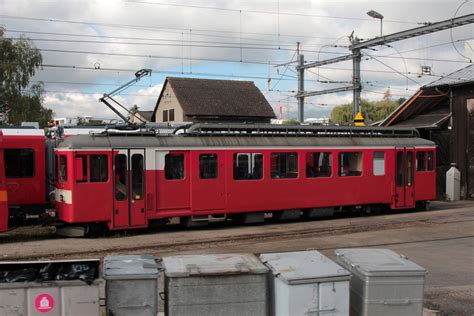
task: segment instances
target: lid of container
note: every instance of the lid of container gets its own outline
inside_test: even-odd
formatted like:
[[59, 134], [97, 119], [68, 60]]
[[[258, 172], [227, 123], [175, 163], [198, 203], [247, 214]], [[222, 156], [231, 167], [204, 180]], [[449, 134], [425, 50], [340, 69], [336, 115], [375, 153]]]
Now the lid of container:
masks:
[[261, 261], [267, 265], [272, 271], [273, 275], [277, 277], [288, 284], [298, 284], [323, 282], [342, 281], [350, 279], [350, 272], [340, 266], [319, 252], [317, 251], [302, 251], [300, 252], [270, 253], [260, 255]]
[[338, 257], [339, 261], [347, 268], [357, 270], [366, 275], [376, 275], [399, 274], [425, 274], [426, 270], [422, 267], [402, 256], [388, 249], [370, 249], [355, 248], [351, 249], [336, 249], [335, 253]]
[[144, 255], [121, 255], [117, 256], [105, 256], [104, 261], [103, 277], [107, 280], [116, 279], [154, 279], [158, 278], [159, 273], [157, 261], [157, 257]]
[[262, 274], [267, 272], [268, 270], [253, 254], [215, 254], [213, 255], [186, 255], [166, 257], [163, 258], [163, 264], [166, 276], [171, 277], [207, 276], [214, 275], [216, 276], [221, 275], [255, 274]]

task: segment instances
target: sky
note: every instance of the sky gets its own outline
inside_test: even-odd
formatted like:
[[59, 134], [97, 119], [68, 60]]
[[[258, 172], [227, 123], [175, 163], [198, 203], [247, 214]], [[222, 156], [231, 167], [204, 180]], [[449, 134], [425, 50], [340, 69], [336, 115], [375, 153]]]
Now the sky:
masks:
[[[24, 34], [43, 54], [43, 65], [31, 80], [31, 84], [43, 81], [45, 90], [44, 105], [53, 110], [56, 117], [92, 116], [96, 118], [116, 118], [115, 114], [97, 99], [132, 79], [136, 71], [147, 67], [153, 73], [116, 97], [127, 108], [137, 105], [140, 110], [153, 110], [166, 77], [182, 77], [253, 81], [270, 103], [278, 117], [282, 113], [284, 119], [297, 118], [297, 104], [294, 96], [297, 89], [295, 66], [297, 41], [306, 62], [322, 60], [348, 54], [349, 37], [351, 33], [361, 39], [368, 39], [380, 36], [380, 20], [369, 17], [366, 12], [373, 9], [383, 15], [382, 30], [384, 35], [459, 16], [474, 13], [474, 0], [382, 0], [374, 1], [284, 0], [15, 0], [0, 0], [0, 24], [5, 30], [5, 37], [16, 39]], [[474, 49], [474, 25], [471, 24], [362, 51], [362, 97], [371, 100], [379, 100], [389, 88], [393, 98], [409, 97], [421, 86], [469, 65]], [[351, 85], [352, 61], [346, 61], [305, 71], [305, 91], [316, 91]], [[316, 96], [305, 99], [305, 118], [327, 117], [334, 106], [352, 101], [352, 92]], [[421, 66], [430, 66], [431, 74], [421, 74]]]

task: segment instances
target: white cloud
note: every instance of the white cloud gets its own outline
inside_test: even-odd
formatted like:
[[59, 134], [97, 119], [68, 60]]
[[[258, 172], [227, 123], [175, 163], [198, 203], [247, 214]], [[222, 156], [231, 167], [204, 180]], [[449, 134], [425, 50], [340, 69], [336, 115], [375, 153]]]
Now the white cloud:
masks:
[[[44, 64], [95, 68], [98, 64], [102, 70], [87, 70], [45, 67], [33, 80], [44, 80], [47, 93], [45, 103], [60, 116], [88, 115], [114, 117], [113, 113], [97, 101], [101, 94], [112, 90], [133, 78], [133, 72], [144, 67], [156, 70], [151, 78], [144, 78], [133, 88], [126, 91], [131, 95], [119, 97], [128, 106], [138, 104], [143, 109], [153, 109], [166, 74], [177, 76], [182, 71], [190, 77], [196, 72], [212, 74], [211, 78], [219, 78], [218, 74], [253, 80], [262, 91], [268, 90], [267, 79], [250, 79], [245, 77], [280, 77], [285, 68], [280, 66], [279, 73], [273, 66], [218, 62], [223, 60], [273, 62], [287, 62], [293, 56], [297, 41], [301, 42], [306, 60], [320, 60], [340, 55], [331, 53], [349, 53], [348, 49], [324, 46], [329, 44], [348, 45], [347, 37], [353, 30], [360, 39], [378, 36], [380, 29], [379, 21], [367, 17], [366, 12], [371, 8], [384, 14], [383, 31], [387, 34], [418, 26], [415, 22], [432, 22], [452, 18], [461, 1], [427, 0], [422, 1], [402, 0], [367, 1], [357, 0], [334, 1], [324, 0], [264, 0], [260, 1], [240, 0], [223, 1], [213, 0], [192, 1], [186, 0], [169, 1], [183, 6], [166, 6], [110, 0], [31, 1], [27, 0], [2, 0], [0, 10], [4, 15], [81, 22], [85, 23], [64, 23], [5, 18], [0, 17], [0, 22], [9, 30], [32, 31], [131, 38], [121, 39], [39, 34], [26, 34], [32, 39], [72, 39], [77, 42], [54, 42], [33, 41], [38, 48], [48, 49], [105, 53], [105, 55], [43, 51]], [[378, 56], [392, 54], [392, 58], [378, 58], [389, 67], [373, 60], [362, 61], [364, 89], [363, 97], [376, 99], [389, 86], [393, 93], [410, 94], [405, 89], [416, 90], [418, 85], [392, 70], [411, 73], [409, 77], [422, 84], [435, 80], [436, 76], [416, 77], [421, 65], [432, 66], [433, 75], [442, 75], [455, 71], [467, 64], [438, 61], [443, 59], [465, 61], [453, 48], [449, 30], [391, 44], [401, 53], [405, 60], [392, 48], [376, 47], [377, 51], [367, 50], [367, 54]], [[350, 81], [352, 64], [348, 62], [325, 66], [319, 70], [319, 76], [306, 72], [307, 90], [321, 90], [341, 85], [314, 82], [314, 80]], [[296, 99], [287, 97], [296, 87], [296, 81], [281, 80], [273, 89], [282, 91], [266, 93], [275, 109], [283, 104], [292, 114], [296, 109]], [[352, 92], [308, 98], [308, 113], [327, 113], [333, 104], [350, 102]], [[242, 41], [246, 47], [251, 43], [261, 46], [280, 46], [280, 50], [218, 48], [209, 46], [239, 45]], [[453, 29], [453, 39], [473, 38], [472, 25]], [[229, 10], [214, 10], [186, 7], [186, 5], [225, 8]], [[472, 13], [472, 6], [464, 5], [457, 15]], [[442, 43], [446, 45], [410, 52], [406, 51]], [[142, 55], [149, 57], [115, 56], [109, 54]], [[294, 77], [294, 65], [285, 74]], [[7, 36], [14, 37], [20, 34], [6, 32]], [[462, 51], [464, 43], [454, 43]], [[135, 45], [141, 42], [161, 45]], [[152, 38], [157, 40], [145, 41], [137, 38]], [[83, 40], [102, 42], [98, 43], [78, 42]], [[187, 41], [194, 41], [192, 49]], [[280, 15], [267, 13], [280, 11]]]

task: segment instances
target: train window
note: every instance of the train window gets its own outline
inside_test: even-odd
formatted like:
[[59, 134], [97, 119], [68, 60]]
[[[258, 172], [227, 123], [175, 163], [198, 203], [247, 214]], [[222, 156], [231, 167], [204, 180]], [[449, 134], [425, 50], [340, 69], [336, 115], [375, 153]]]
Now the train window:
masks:
[[67, 157], [64, 155], [60, 155], [59, 158], [59, 178], [61, 182], [67, 182]]
[[119, 201], [126, 200], [128, 195], [127, 184], [127, 156], [124, 154], [117, 154], [114, 159], [115, 171], [114, 175], [115, 187], [115, 199]]
[[306, 155], [306, 176], [311, 178], [314, 177], [330, 177], [332, 172], [331, 173], [332, 165], [332, 154], [323, 152], [308, 152]]
[[385, 165], [384, 152], [374, 152], [373, 163], [373, 174], [377, 176], [380, 175], [385, 175]]
[[203, 179], [210, 179], [217, 178], [218, 176], [218, 169], [217, 154], [202, 154], [199, 156], [200, 174], [200, 178]]
[[278, 153], [271, 153], [271, 177], [275, 179], [284, 178], [297, 178], [298, 174], [298, 154], [295, 152], [282, 152]]
[[35, 154], [33, 149], [29, 148], [24, 148], [20, 149], [5, 149], [4, 153], [5, 173], [7, 178], [29, 178], [34, 176]]
[[184, 179], [184, 155], [182, 154], [166, 154], [165, 157], [165, 179], [171, 180], [180, 179]]
[[260, 153], [234, 153], [234, 180], [253, 180], [262, 179], [263, 175], [263, 155]]
[[433, 153], [432, 151], [428, 151], [427, 154], [427, 170], [430, 171], [434, 170], [434, 160]]
[[362, 152], [340, 152], [339, 155], [339, 176], [360, 176], [362, 173]]
[[424, 151], [418, 151], [417, 154], [417, 160], [416, 158], [417, 163], [416, 170], [419, 171], [426, 171], [426, 152]]
[[143, 199], [143, 188], [144, 184], [143, 165], [143, 155], [141, 154], [133, 154], [132, 157], [132, 198], [135, 200], [139, 200]]
[[108, 180], [108, 160], [106, 155], [91, 155], [90, 158], [90, 182], [107, 182]]
[[87, 175], [88, 171], [87, 164], [87, 155], [76, 155], [75, 160], [75, 164], [74, 164], [76, 172], [76, 182], [80, 183], [81, 182], [87, 182]]
[[410, 188], [413, 184], [413, 173], [414, 169], [413, 156], [413, 151], [412, 153], [411, 151], [406, 153], [407, 155], [407, 175], [406, 179], [407, 181], [406, 185]]

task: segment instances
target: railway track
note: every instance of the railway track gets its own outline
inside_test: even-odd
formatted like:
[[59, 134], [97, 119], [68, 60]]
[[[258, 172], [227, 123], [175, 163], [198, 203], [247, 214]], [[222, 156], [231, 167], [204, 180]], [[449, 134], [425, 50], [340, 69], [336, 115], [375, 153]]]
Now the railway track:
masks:
[[[87, 239], [87, 242], [95, 242], [102, 246], [94, 247], [74, 247], [63, 252], [59, 253], [53, 249], [37, 254], [18, 253], [14, 255], [9, 255], [7, 260], [38, 259], [46, 257], [51, 258], [82, 257], [100, 257], [109, 253], [131, 253], [135, 252], [152, 253], [171, 253], [202, 249], [223, 248], [260, 242], [275, 242], [280, 241], [284, 242], [293, 240], [340, 235], [364, 232], [401, 229], [411, 227], [429, 227], [451, 223], [474, 222], [474, 215], [469, 212], [448, 213], [444, 212], [431, 211], [422, 213], [406, 213], [368, 217], [344, 218], [338, 220], [320, 221], [305, 221], [280, 224], [273, 224], [257, 226], [245, 226], [223, 225], [216, 230], [212, 228], [205, 230], [187, 230], [171, 227], [164, 231], [128, 237], [122, 239], [136, 239], [136, 242], [119, 242], [121, 238], [99, 238], [95, 240]], [[441, 240], [457, 238], [466, 238], [474, 237], [470, 233], [465, 235], [446, 238], [430, 239], [433, 240]], [[43, 240], [42, 243], [48, 243], [48, 240]], [[387, 245], [386, 242], [379, 245]]]

